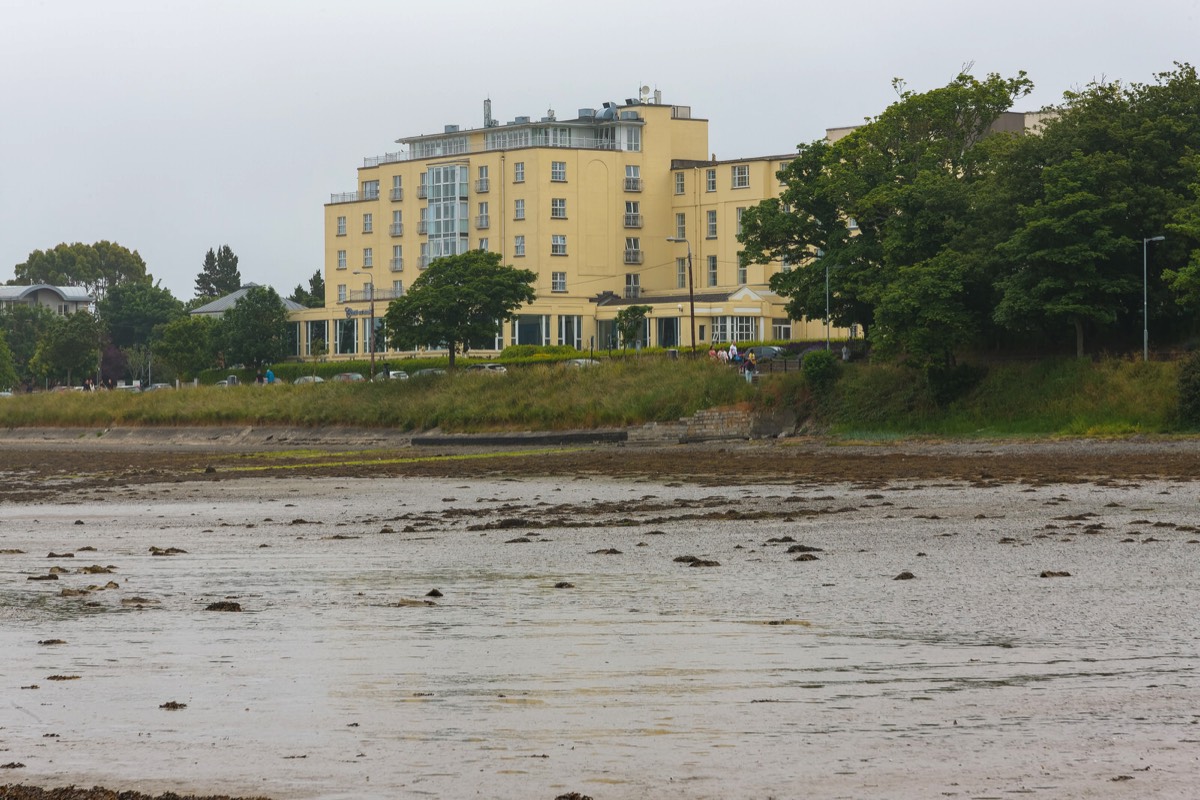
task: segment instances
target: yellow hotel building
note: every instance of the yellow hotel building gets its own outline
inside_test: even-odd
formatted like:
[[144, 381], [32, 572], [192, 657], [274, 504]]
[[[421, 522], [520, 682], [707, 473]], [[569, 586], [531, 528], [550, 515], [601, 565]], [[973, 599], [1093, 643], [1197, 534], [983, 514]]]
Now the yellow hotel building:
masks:
[[[574, 119], [518, 117], [502, 124], [491, 117], [490, 101], [485, 101], [483, 127], [464, 130], [450, 124], [440, 133], [398, 139], [402, 150], [363, 160], [354, 191], [333, 195], [325, 208], [325, 308], [295, 312], [297, 357], [314, 357], [313, 343], [324, 343], [330, 360], [367, 356], [372, 297], [377, 328], [389, 301], [399, 296], [434, 258], [479, 249], [502, 253], [504, 263], [537, 273], [536, 300], [503, 327], [494, 342], [472, 342], [471, 352], [497, 351], [510, 344], [571, 345], [583, 351], [617, 346], [613, 320], [618, 310], [633, 303], [651, 307], [643, 344], [672, 348], [747, 340], [821, 340], [825, 333], [822, 321], [789, 321], [782, 299], [768, 289], [768, 279], [782, 264], [739, 266], [737, 234], [742, 210], [781, 192], [776, 173], [789, 155], [720, 160], [710, 157], [707, 120], [692, 117], [690, 106], [663, 104], [659, 91], [638, 98], [579, 110]], [[375, 352], [397, 354], [378, 336]]]

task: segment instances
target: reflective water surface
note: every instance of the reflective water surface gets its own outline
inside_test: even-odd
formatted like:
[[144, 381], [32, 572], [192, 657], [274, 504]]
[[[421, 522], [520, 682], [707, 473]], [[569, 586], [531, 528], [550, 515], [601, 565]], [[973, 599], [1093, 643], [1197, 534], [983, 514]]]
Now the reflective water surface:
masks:
[[[1200, 774], [1199, 621], [1200, 494], [1196, 483], [1020, 485], [761, 486], [735, 489], [609, 481], [308, 480], [298, 477], [142, 486], [66, 498], [59, 504], [0, 506], [0, 761], [25, 764], [0, 775], [0, 782], [256, 794], [280, 798], [436, 797], [547, 798], [575, 790], [595, 798], [996, 797], [1193, 797]], [[218, 600], [240, 603], [241, 614], [204, 610]], [[681, 555], [719, 562], [706, 568], [675, 561]], [[821, 548], [801, 562], [795, 544]], [[31, 580], [58, 566], [58, 580]], [[153, 556], [151, 547], [187, 552]], [[79, 573], [94, 564], [112, 573]]]

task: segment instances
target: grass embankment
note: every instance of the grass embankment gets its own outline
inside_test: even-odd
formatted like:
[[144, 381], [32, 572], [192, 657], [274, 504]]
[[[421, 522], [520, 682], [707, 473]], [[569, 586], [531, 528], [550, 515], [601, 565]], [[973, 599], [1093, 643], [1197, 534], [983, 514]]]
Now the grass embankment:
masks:
[[380, 383], [331, 383], [295, 385], [216, 387], [205, 386], [140, 394], [121, 392], [62, 392], [18, 396], [0, 401], [0, 427], [55, 427], [259, 425], [388, 427], [403, 430], [441, 429], [452, 433], [486, 430], [556, 430], [621, 426], [676, 419], [704, 408], [744, 401], [754, 392], [733, 370], [720, 368], [703, 360], [654, 360], [607, 362], [583, 369], [560, 365], [518, 366], [502, 376], [467, 372]]
[[506, 375], [463, 373], [382, 383], [209, 387], [138, 394], [119, 392], [33, 394], [0, 400], [0, 427], [62, 427], [257, 425], [385, 427], [402, 430], [441, 429], [448, 432], [579, 429], [624, 426], [678, 419], [701, 409], [750, 401], [765, 407], [794, 406], [808, 430], [861, 439], [913, 436], [1090, 436], [1195, 432], [1178, 418], [1178, 364], [1115, 360], [1096, 363], [1068, 359], [992, 366], [954, 399], [935, 401], [936, 392], [923, 373], [889, 364], [838, 363], [837, 377], [826, 395], [813, 394], [800, 373], [766, 374], [752, 388], [732, 369], [700, 361], [645, 358], [608, 361], [585, 370], [558, 365], [512, 366]]
[[848, 436], [915, 435], [962, 436], [1003, 436], [1040, 435], [1091, 436], [1186, 432], [1189, 428], [1178, 419], [1177, 364], [1168, 362], [1144, 362], [1114, 359], [1097, 362], [1063, 359], [989, 366], [980, 381], [960, 396], [939, 406], [934, 400], [934, 392], [923, 374], [897, 366], [845, 364], [830, 395], [810, 401], [817, 420], [832, 432]]

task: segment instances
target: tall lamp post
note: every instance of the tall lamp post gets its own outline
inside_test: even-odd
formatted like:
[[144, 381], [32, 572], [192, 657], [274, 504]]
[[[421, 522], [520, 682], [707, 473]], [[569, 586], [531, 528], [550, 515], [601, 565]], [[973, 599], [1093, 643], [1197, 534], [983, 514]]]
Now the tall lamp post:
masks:
[[689, 300], [690, 328], [691, 326], [690, 336], [691, 348], [694, 355], [697, 344], [696, 337], [695, 314], [693, 274], [692, 253], [689, 240], [685, 238], [673, 237], [668, 237], [666, 241], [674, 243], [684, 243], [687, 247], [687, 268]]
[[371, 274], [363, 271], [354, 271], [353, 274], [366, 276], [372, 279], [367, 285], [370, 287], [369, 294], [369, 327], [368, 344], [370, 355], [370, 377], [374, 380], [375, 372], [375, 327], [374, 283]]
[[1165, 240], [1165, 236], [1160, 235], [1143, 239], [1143, 319], [1144, 323], [1143, 336], [1143, 358], [1144, 362], [1148, 361], [1148, 272], [1147, 268], [1148, 258], [1148, 244], [1151, 242], [1157, 242]]

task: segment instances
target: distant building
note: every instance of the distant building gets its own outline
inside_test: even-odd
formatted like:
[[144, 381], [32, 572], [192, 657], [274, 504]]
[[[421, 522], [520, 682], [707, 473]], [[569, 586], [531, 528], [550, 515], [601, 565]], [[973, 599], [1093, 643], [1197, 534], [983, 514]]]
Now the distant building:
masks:
[[0, 285], [0, 309], [21, 305], [45, 307], [58, 314], [63, 316], [81, 311], [91, 312], [96, 299], [82, 287], [64, 286], [53, 286], [46, 284], [24, 286]]
[[[227, 311], [235, 306], [238, 301], [252, 288], [258, 288], [259, 284], [247, 283], [235, 291], [191, 311], [191, 315], [219, 318]], [[284, 307], [289, 313], [304, 310], [304, 306], [289, 299], [281, 297]]]
[[[789, 268], [781, 263], [740, 265], [737, 236], [743, 211], [782, 192], [776, 173], [791, 158], [790, 154], [718, 160], [709, 150], [708, 120], [693, 117], [689, 106], [663, 104], [660, 93], [645, 89], [639, 97], [579, 110], [573, 119], [558, 119], [553, 109], [540, 118], [521, 116], [503, 123], [492, 118], [490, 101], [485, 101], [483, 127], [467, 129], [448, 124], [442, 132], [399, 139], [402, 150], [366, 159], [358, 170], [356, 190], [332, 195], [325, 207], [325, 308], [301, 310], [290, 316], [299, 326], [295, 356], [309, 357], [318, 339], [333, 359], [364, 358], [370, 341], [368, 308], [374, 299], [377, 327], [389, 301], [400, 295], [433, 259], [477, 249], [500, 253], [504, 263], [537, 273], [536, 298], [491, 341], [471, 343], [472, 350], [499, 350], [511, 344], [569, 345], [583, 350], [616, 346], [614, 319], [619, 309], [633, 303], [651, 306], [643, 342], [651, 346], [688, 347], [693, 343], [691, 301], [694, 297], [695, 343], [703, 347], [729, 341], [824, 339], [823, 322], [789, 320], [784, 299], [768, 289], [771, 274]], [[376, 350], [385, 353], [387, 344], [378, 336]]]

